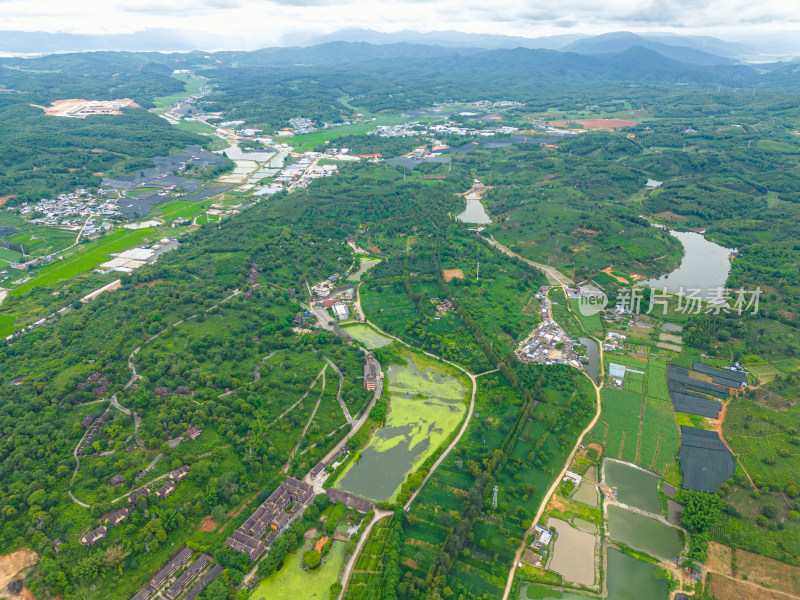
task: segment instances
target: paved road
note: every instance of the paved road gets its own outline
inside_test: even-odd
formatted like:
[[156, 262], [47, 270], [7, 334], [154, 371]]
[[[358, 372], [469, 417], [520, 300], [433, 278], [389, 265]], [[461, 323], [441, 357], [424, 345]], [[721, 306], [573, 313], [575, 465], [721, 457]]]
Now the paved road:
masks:
[[568, 285], [574, 282], [573, 281], [553, 267], [532, 261], [521, 256], [495, 240], [491, 234], [490, 236], [490, 242], [502, 252], [508, 255], [519, 259], [543, 271], [550, 282], [559, 285]]

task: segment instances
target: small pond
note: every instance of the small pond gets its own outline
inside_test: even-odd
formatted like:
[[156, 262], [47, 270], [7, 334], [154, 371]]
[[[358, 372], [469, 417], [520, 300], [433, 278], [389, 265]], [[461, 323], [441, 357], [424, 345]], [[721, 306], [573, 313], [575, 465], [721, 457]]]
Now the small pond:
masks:
[[684, 548], [684, 535], [681, 530], [646, 516], [626, 510], [616, 505], [609, 505], [608, 510], [608, 529], [610, 537], [631, 547], [661, 559], [675, 562]]
[[668, 582], [658, 577], [659, 570], [657, 566], [636, 559], [611, 547], [608, 551], [607, 563], [608, 579], [607, 585], [608, 593], [608, 600], [668, 600], [670, 591]]
[[358, 270], [350, 274], [347, 278], [350, 281], [359, 281], [362, 275], [368, 270], [381, 262], [381, 259], [369, 259], [361, 258], [359, 268]]
[[624, 463], [606, 459], [603, 464], [604, 481], [610, 487], [618, 489], [617, 500], [621, 503], [656, 514], [661, 514], [661, 505], [658, 493], [658, 486], [659, 478], [653, 474]]
[[[607, 600], [667, 600], [669, 596], [669, 585], [665, 580], [658, 577], [659, 570], [655, 565], [638, 560], [611, 547], [608, 551], [607, 568], [607, 583], [608, 595]], [[597, 597], [574, 592], [555, 590], [533, 584], [522, 584], [520, 593], [519, 600], [588, 600]]]
[[731, 250], [714, 243], [705, 239], [703, 235], [695, 232], [683, 232], [670, 230], [670, 234], [680, 241], [684, 249], [684, 255], [678, 268], [669, 274], [657, 278], [644, 281], [641, 283], [657, 290], [665, 289], [669, 292], [677, 294], [683, 293], [687, 295], [690, 290], [701, 290], [698, 296], [705, 299], [709, 297], [709, 290], [715, 290], [724, 287], [727, 281], [731, 268], [730, 256]]

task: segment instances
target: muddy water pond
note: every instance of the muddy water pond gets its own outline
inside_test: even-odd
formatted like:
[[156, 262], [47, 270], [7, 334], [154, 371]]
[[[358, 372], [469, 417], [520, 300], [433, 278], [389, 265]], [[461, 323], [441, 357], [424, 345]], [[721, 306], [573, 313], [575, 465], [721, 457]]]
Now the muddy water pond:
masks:
[[650, 555], [664, 560], [675, 561], [684, 548], [684, 535], [681, 530], [644, 515], [632, 512], [615, 505], [609, 505], [608, 510], [608, 531], [611, 538]]
[[656, 514], [661, 514], [661, 505], [657, 490], [659, 478], [655, 475], [627, 464], [607, 459], [603, 464], [604, 480], [607, 485], [618, 490], [617, 500], [621, 503]]
[[595, 578], [595, 551], [597, 543], [597, 537], [591, 534], [573, 527], [567, 522], [557, 519], [550, 519], [548, 526], [556, 531], [557, 537], [548, 569], [560, 574], [568, 581], [582, 585], [592, 586]]
[[389, 410], [385, 425], [374, 433], [369, 443], [349, 466], [336, 487], [373, 500], [382, 501], [394, 499], [406, 476], [418, 468], [430, 454], [434, 452], [459, 425], [466, 411], [465, 400], [468, 388], [456, 377], [449, 374], [449, 367], [409, 356], [408, 365], [390, 365], [387, 370], [387, 392], [389, 399]]

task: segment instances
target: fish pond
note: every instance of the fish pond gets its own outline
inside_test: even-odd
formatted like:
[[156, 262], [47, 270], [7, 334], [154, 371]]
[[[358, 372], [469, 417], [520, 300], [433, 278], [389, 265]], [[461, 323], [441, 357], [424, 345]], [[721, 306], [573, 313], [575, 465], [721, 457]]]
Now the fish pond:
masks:
[[368, 444], [350, 464], [335, 487], [377, 501], [394, 500], [407, 475], [416, 470], [445, 440], [460, 424], [465, 414], [468, 389], [465, 381], [455, 369], [433, 360], [406, 352], [407, 365], [392, 364], [388, 367], [384, 389], [389, 399], [389, 410], [384, 426], [376, 431]]
[[658, 485], [659, 479], [656, 475], [624, 463], [606, 459], [603, 464], [604, 480], [607, 485], [613, 488], [617, 488], [617, 500], [621, 503], [655, 514], [661, 514], [661, 505], [658, 493]]
[[684, 549], [684, 534], [682, 530], [664, 523], [656, 519], [632, 512], [615, 505], [609, 505], [608, 510], [608, 526], [609, 536], [613, 539], [657, 558], [674, 562]]
[[392, 339], [381, 334], [368, 325], [360, 325], [345, 326], [345, 331], [354, 339], [364, 344], [369, 349], [381, 348], [391, 343]]
[[[657, 566], [634, 558], [610, 547], [607, 554], [607, 600], [668, 600], [670, 591], [667, 581], [659, 576], [659, 570]], [[556, 590], [532, 584], [522, 584], [519, 600], [586, 600], [598, 597], [568, 591]]]

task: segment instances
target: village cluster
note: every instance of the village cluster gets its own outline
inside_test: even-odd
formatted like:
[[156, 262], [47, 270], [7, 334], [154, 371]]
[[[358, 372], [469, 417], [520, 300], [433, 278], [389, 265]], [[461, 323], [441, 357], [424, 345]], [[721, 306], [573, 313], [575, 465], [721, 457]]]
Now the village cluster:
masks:
[[569, 364], [578, 368], [583, 368], [579, 356], [575, 348], [579, 343], [567, 337], [565, 333], [557, 323], [552, 319], [550, 309], [550, 302], [547, 296], [547, 288], [543, 287], [538, 290], [535, 296], [541, 303], [541, 315], [543, 320], [526, 339], [519, 343], [516, 354], [521, 362], [531, 364]]
[[355, 295], [354, 285], [350, 284], [342, 286], [337, 286], [336, 283], [339, 278], [339, 274], [334, 274], [327, 279], [310, 288], [310, 291], [313, 295], [313, 304], [315, 308], [322, 309], [329, 309], [336, 320], [341, 321], [349, 319], [351, 314], [350, 309], [346, 303], [353, 302]]
[[54, 199], [41, 199], [35, 204], [24, 202], [19, 209], [19, 215], [29, 216], [32, 223], [61, 228], [74, 231], [82, 231], [83, 236], [92, 239], [112, 229], [113, 225], [109, 218], [122, 216], [115, 199], [106, 198], [109, 192], [102, 188], [97, 190], [96, 195], [82, 188], [68, 194], [61, 194]]

